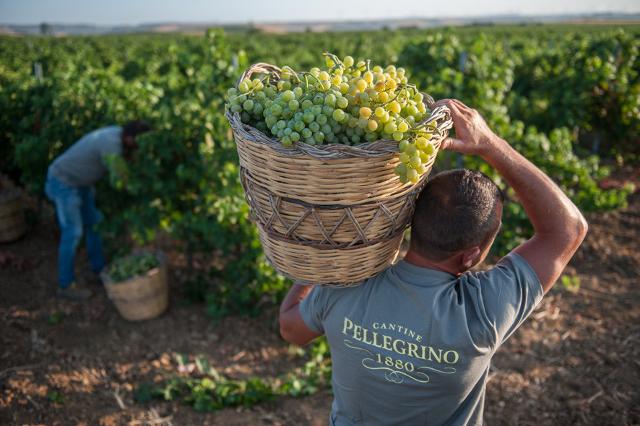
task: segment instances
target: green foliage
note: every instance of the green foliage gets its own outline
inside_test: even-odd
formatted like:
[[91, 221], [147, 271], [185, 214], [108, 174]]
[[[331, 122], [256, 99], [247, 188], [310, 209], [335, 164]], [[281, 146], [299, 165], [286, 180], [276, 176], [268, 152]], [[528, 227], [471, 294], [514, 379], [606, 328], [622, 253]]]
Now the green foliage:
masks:
[[47, 323], [50, 325], [56, 325], [61, 324], [65, 317], [65, 314], [61, 312], [55, 312], [48, 315], [47, 319]]
[[104, 161], [109, 174], [109, 182], [112, 187], [117, 190], [128, 190], [129, 175], [130, 175], [129, 167], [126, 161], [122, 156], [114, 154], [110, 154], [105, 157]]
[[190, 379], [176, 378], [168, 381], [160, 392], [164, 400], [171, 400], [181, 397], [187, 403], [192, 406], [198, 411], [214, 411], [225, 407], [244, 406], [251, 406], [257, 403], [272, 399], [274, 395], [272, 388], [265, 380], [258, 378], [252, 378], [244, 380], [232, 380], [220, 377], [214, 378], [207, 377], [199, 379]]
[[[100, 226], [111, 251], [128, 254], [131, 246], [151, 243], [160, 235], [188, 259], [188, 293], [193, 300], [207, 300], [209, 314], [217, 318], [232, 313], [256, 314], [264, 305], [278, 302], [289, 284], [267, 265], [240, 186], [237, 153], [224, 114], [224, 94], [250, 62], [264, 61], [304, 70], [316, 64], [319, 53], [329, 50], [343, 57], [370, 58], [376, 63], [396, 62], [409, 70], [411, 79], [436, 98], [457, 97], [481, 111], [495, 130], [552, 177], [585, 211], [622, 207], [630, 189], [603, 191], [598, 184], [609, 172], [589, 150], [591, 139], [601, 141], [601, 154], [613, 153], [627, 160], [638, 145], [639, 42], [638, 27], [497, 27], [340, 33], [271, 35], [258, 33], [224, 35], [218, 31], [209, 31], [204, 37], [151, 35], [59, 38], [2, 37], [0, 45], [0, 169], [17, 179], [34, 194], [41, 194], [49, 163], [83, 135], [93, 129], [138, 118], [149, 120], [154, 130], [138, 138], [139, 148], [128, 162], [120, 158], [108, 160], [109, 178], [100, 182], [97, 203], [107, 219]], [[478, 169], [490, 175], [509, 195], [498, 251], [510, 248], [530, 234], [530, 224], [513, 194], [490, 167], [478, 159], [440, 153], [437, 168], [463, 166]], [[42, 68], [42, 79], [33, 74], [35, 64]]]
[[61, 393], [57, 391], [51, 391], [47, 393], [47, 399], [51, 402], [55, 404], [64, 404], [65, 400], [64, 395]]
[[[612, 209], [626, 205], [626, 199], [632, 188], [617, 190], [601, 190], [597, 183], [609, 174], [609, 170], [601, 166], [598, 156], [585, 154], [577, 147], [577, 132], [563, 126], [578, 123], [577, 119], [561, 119], [557, 109], [553, 109], [541, 120], [545, 125], [544, 132], [512, 116], [512, 111], [519, 111], [516, 106], [528, 101], [532, 94], [526, 90], [519, 91], [519, 83], [533, 78], [524, 75], [530, 69], [523, 65], [532, 51], [543, 57], [548, 51], [540, 46], [551, 41], [561, 44], [557, 51], [564, 51], [563, 37], [557, 35], [541, 36], [537, 38], [493, 37], [482, 34], [471, 39], [462, 39], [454, 34], [428, 34], [424, 41], [408, 44], [400, 55], [399, 61], [411, 69], [420, 85], [429, 89], [435, 98], [457, 98], [479, 110], [496, 133], [504, 138], [522, 154], [555, 180], [581, 209], [588, 211]], [[531, 235], [531, 226], [513, 191], [507, 187], [495, 170], [478, 158], [444, 155], [439, 157], [438, 168], [465, 167], [482, 171], [503, 187], [508, 197], [504, 210], [503, 231], [496, 241], [495, 250], [501, 253], [514, 247]], [[556, 90], [549, 94], [550, 99], [564, 99], [568, 89], [573, 87], [577, 92], [570, 98], [588, 100], [583, 91], [587, 90], [583, 84], [571, 86], [566, 83], [556, 85]], [[561, 105], [557, 107], [567, 113], [581, 114], [581, 110], [575, 104], [570, 108]], [[609, 35], [585, 39], [595, 44]], [[596, 123], [595, 116], [582, 119]], [[633, 52], [639, 44], [636, 37]], [[571, 74], [578, 81], [580, 76]], [[571, 41], [574, 36], [565, 36]], [[530, 90], [538, 90], [537, 85]]]
[[246, 248], [244, 254], [230, 259], [223, 269], [211, 271], [218, 284], [207, 297], [207, 312], [214, 318], [220, 318], [235, 312], [241, 312], [251, 315], [257, 315], [264, 305], [273, 305], [283, 298], [291, 284], [290, 280], [278, 275], [275, 271], [267, 262], [256, 235], [253, 235], [250, 247]]
[[600, 142], [611, 151], [633, 151], [638, 153], [638, 136], [640, 132], [640, 44], [636, 35], [620, 30], [595, 35], [569, 34], [543, 51], [535, 41], [523, 41], [512, 47], [521, 55], [515, 72], [517, 76], [510, 99], [511, 109], [514, 116], [546, 132], [555, 127], [577, 128], [584, 133], [592, 135], [593, 142]]
[[121, 282], [137, 276], [143, 275], [152, 269], [158, 266], [159, 262], [156, 256], [150, 253], [143, 253], [139, 254], [131, 255], [115, 259], [108, 268], [107, 273], [114, 282]]
[[135, 389], [133, 395], [135, 402], [142, 404], [147, 403], [153, 400], [159, 393], [156, 389], [151, 383], [147, 382], [143, 382], [138, 385]]
[[[222, 271], [213, 268], [191, 273], [190, 280], [204, 280], [212, 314], [219, 316], [234, 312], [254, 313], [267, 298], [273, 300], [284, 291], [285, 281], [266, 266], [255, 231], [248, 218], [248, 210], [239, 180], [237, 155], [224, 114], [224, 92], [248, 64], [242, 54], [232, 54], [223, 33], [210, 30], [205, 37], [89, 37], [50, 39], [0, 39], [0, 52], [5, 53], [0, 71], [0, 100], [3, 112], [0, 122], [2, 149], [10, 146], [6, 171], [17, 176], [32, 193], [41, 193], [50, 162], [85, 133], [96, 128], [139, 118], [149, 121], [155, 130], [138, 138], [139, 148], [129, 162], [119, 157], [106, 159], [110, 179], [99, 183], [97, 203], [107, 219], [100, 225], [108, 245], [114, 253], [127, 254], [132, 246], [150, 243], [161, 233], [175, 241], [175, 249], [189, 256], [208, 253], [222, 260], [215, 264], [226, 264]], [[44, 78], [40, 81], [29, 74], [33, 63], [42, 64]]]
[[560, 280], [564, 289], [572, 293], [578, 293], [580, 288], [580, 277], [576, 275], [572, 275], [574, 276], [563, 274]]
[[[261, 378], [253, 377], [245, 379], [231, 379], [222, 375], [209, 365], [205, 358], [199, 356], [195, 360], [195, 374], [187, 376], [176, 376], [160, 384], [142, 383], [134, 392], [134, 399], [139, 403], [146, 403], [154, 399], [160, 399], [168, 401], [179, 400], [194, 407], [197, 411], [213, 411], [228, 407], [243, 406], [248, 407], [284, 395], [298, 397], [315, 393], [320, 389], [328, 387], [331, 377], [331, 364], [328, 344], [325, 339], [320, 339], [312, 345], [308, 351], [308, 360], [302, 368], [296, 369], [282, 376], [273, 378]], [[305, 350], [300, 349], [303, 355]], [[184, 365], [179, 361], [180, 366]]]

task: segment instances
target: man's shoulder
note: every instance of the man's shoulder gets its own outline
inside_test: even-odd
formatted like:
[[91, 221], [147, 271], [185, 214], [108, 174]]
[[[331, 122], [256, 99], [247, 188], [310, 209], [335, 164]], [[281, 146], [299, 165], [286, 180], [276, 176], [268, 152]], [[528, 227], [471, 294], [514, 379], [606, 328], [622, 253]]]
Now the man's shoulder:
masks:
[[529, 279], [536, 278], [534, 281], [538, 281], [536, 276], [531, 267], [526, 260], [515, 252], [510, 252], [499, 260], [496, 264], [486, 269], [474, 271], [467, 271], [460, 276], [460, 279], [469, 283], [480, 283], [489, 281], [493, 282], [497, 281], [514, 282], [519, 280], [523, 274]]
[[461, 277], [462, 283], [460, 289], [469, 299], [474, 301], [473, 306], [477, 309], [480, 320], [485, 324], [487, 330], [491, 331], [491, 342], [498, 345], [508, 338], [527, 317], [542, 299], [543, 291], [539, 280], [532, 268], [525, 259], [516, 253], [511, 252], [500, 260], [495, 266], [485, 271], [464, 273]]
[[386, 285], [388, 280], [387, 275], [392, 267], [390, 267], [373, 276], [355, 283], [345, 284], [335, 284], [317, 285], [315, 291], [320, 298], [326, 302], [335, 301], [341, 301], [348, 304], [361, 300], [365, 294], [370, 295], [377, 292], [381, 288]]
[[106, 139], [111, 141], [120, 139], [122, 134], [122, 127], [115, 125], [111, 125], [113, 126], [108, 126], [97, 129], [90, 133], [100, 138]]
[[122, 132], [122, 127], [115, 125], [107, 126], [95, 129], [85, 134], [79, 141], [88, 141], [105, 140], [109, 140], [120, 139]]
[[114, 124], [115, 125], [110, 125], [98, 128], [99, 129], [94, 130], [94, 132], [112, 132], [117, 133], [122, 132], [122, 127]]
[[86, 149], [94, 149], [106, 153], [116, 153], [120, 152], [122, 128], [119, 126], [107, 126], [95, 130], [85, 135], [78, 143], [80, 145], [84, 145]]

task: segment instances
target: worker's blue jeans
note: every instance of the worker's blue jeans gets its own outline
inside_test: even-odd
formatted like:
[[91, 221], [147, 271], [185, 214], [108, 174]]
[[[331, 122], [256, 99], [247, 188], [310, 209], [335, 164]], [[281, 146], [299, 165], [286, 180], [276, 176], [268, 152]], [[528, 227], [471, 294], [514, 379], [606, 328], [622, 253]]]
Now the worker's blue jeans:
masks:
[[61, 236], [58, 255], [58, 283], [61, 288], [65, 288], [75, 281], [74, 264], [76, 249], [83, 235], [85, 235], [87, 250], [91, 267], [94, 272], [99, 273], [105, 266], [101, 239], [95, 228], [96, 224], [101, 220], [101, 214], [95, 204], [95, 189], [91, 187], [75, 187], [66, 184], [50, 174], [48, 174], [45, 186], [45, 192], [47, 196], [55, 205], [58, 222], [61, 229]]

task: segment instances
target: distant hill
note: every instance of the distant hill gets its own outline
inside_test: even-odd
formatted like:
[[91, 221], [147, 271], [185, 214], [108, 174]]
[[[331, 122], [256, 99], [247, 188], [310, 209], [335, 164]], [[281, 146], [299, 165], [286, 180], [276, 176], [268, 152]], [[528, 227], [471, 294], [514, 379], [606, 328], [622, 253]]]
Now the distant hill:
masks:
[[[278, 33], [312, 31], [316, 32], [327, 31], [354, 31], [408, 28], [429, 28], [445, 26], [454, 26], [478, 24], [524, 24], [547, 23], [640, 23], [640, 13], [633, 14], [619, 13], [599, 13], [595, 14], [527, 16], [515, 15], [504, 15], [473, 17], [415, 18], [360, 21], [337, 21], [256, 23], [234, 24], [223, 24], [214, 22], [188, 23], [171, 22], [153, 23], [129, 26], [102, 26], [87, 24], [66, 24], [46, 23], [46, 33], [54, 35], [91, 35], [145, 33], [202, 33], [208, 28], [216, 27], [231, 31], [243, 31], [252, 29], [265, 32]], [[41, 24], [26, 25], [6, 24], [0, 24], [0, 34], [11, 35], [19, 35], [38, 34], [42, 33]]]

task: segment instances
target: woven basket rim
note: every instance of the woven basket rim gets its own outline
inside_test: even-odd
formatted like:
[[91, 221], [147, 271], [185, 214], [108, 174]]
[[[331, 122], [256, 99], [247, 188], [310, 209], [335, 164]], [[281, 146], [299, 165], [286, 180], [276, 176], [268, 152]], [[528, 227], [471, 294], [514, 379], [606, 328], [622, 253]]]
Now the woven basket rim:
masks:
[[154, 255], [159, 262], [157, 266], [153, 268], [148, 270], [142, 274], [140, 274], [130, 277], [125, 280], [121, 281], [116, 281], [111, 278], [107, 271], [108, 268], [104, 268], [100, 275], [104, 285], [116, 285], [127, 284], [140, 279], [146, 277], [153, 275], [159, 272], [162, 268], [166, 266], [166, 258], [163, 252], [159, 251], [141, 250], [143, 251], [136, 251], [125, 257], [135, 256], [148, 253]]
[[[311, 145], [301, 141], [297, 141], [290, 147], [284, 147], [278, 139], [269, 136], [257, 129], [242, 122], [239, 113], [232, 113], [228, 108], [225, 114], [234, 133], [245, 133], [252, 141], [266, 145], [279, 153], [291, 156], [309, 155], [314, 158], [321, 159], [349, 158], [360, 157], [376, 157], [398, 152], [398, 142], [384, 139], [355, 145], [348, 145], [336, 143], [331, 144]], [[453, 125], [449, 108], [443, 104], [432, 110], [429, 116], [421, 121], [420, 124], [435, 121], [436, 125], [435, 132], [438, 138], [446, 137], [448, 131]], [[238, 80], [236, 86], [246, 78], [250, 78], [253, 73], [280, 73], [280, 67], [265, 63], [256, 63], [247, 68]], [[431, 109], [434, 103], [433, 98], [428, 94], [424, 94], [427, 107]]]
[[[301, 141], [294, 142], [291, 147], [285, 147], [277, 138], [271, 137], [254, 127], [242, 122], [239, 114], [226, 111], [226, 117], [234, 133], [243, 133], [249, 136], [241, 139], [248, 139], [253, 142], [265, 145], [279, 153], [291, 156], [309, 156], [313, 158], [324, 160], [356, 158], [379, 157], [400, 152], [397, 141], [383, 139], [356, 145], [347, 145], [338, 143], [317, 145], [310, 145]], [[452, 127], [452, 120], [448, 117], [445, 121], [441, 121], [435, 130], [438, 138], [445, 138], [448, 130]], [[448, 114], [450, 110], [443, 106]], [[439, 115], [446, 112], [440, 111]]]

